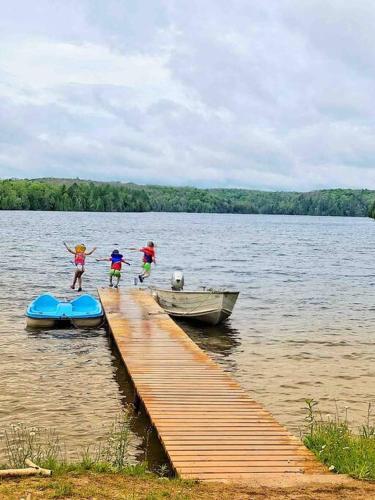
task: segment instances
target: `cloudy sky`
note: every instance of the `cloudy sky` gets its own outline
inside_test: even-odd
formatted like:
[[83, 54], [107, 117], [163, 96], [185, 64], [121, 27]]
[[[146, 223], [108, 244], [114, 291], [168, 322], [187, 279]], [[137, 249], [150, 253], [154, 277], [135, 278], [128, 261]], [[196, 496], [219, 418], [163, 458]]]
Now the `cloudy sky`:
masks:
[[163, 184], [293, 190], [306, 190], [329, 187], [375, 187], [375, 1], [368, 0], [147, 0], [0, 0], [0, 177], [75, 177]]

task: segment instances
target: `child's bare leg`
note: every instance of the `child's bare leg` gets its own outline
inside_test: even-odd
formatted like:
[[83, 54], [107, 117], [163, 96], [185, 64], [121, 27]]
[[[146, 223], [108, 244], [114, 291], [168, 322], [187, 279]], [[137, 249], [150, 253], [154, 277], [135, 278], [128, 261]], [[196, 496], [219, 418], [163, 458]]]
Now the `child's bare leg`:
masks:
[[143, 270], [142, 274], [142, 278], [144, 279], [149, 277], [151, 273], [150, 269], [147, 268]]
[[151, 273], [151, 268], [150, 264], [144, 264], [142, 273], [138, 275], [139, 279], [141, 282], [142, 283], [144, 279], [149, 277]]
[[121, 278], [121, 274], [120, 271], [115, 270], [113, 274], [116, 279], [116, 284], [113, 286], [116, 288], [118, 288], [120, 279]]
[[74, 277], [73, 282], [71, 286], [72, 289], [75, 289], [76, 283], [78, 278], [79, 272], [77, 269], [74, 274]]
[[79, 271], [79, 274], [77, 280], [78, 278], [78, 291], [82, 291], [82, 276], [84, 271]]

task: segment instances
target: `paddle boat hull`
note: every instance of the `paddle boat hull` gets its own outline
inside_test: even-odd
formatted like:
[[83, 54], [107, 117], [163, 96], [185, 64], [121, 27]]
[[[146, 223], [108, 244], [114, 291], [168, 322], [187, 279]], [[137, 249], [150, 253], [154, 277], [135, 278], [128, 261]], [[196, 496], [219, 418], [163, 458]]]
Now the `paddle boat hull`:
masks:
[[197, 291], [177, 291], [154, 288], [152, 292], [155, 299], [159, 304], [170, 316], [198, 321], [210, 324], [215, 325], [225, 320], [231, 315], [239, 294], [237, 291], [219, 291], [215, 290]]
[[71, 322], [75, 328], [93, 328], [98, 327], [102, 324], [103, 320], [103, 316], [99, 318], [80, 318], [72, 319]]
[[40, 319], [36, 318], [26, 317], [26, 321], [27, 327], [32, 328], [38, 328], [36, 329], [43, 328], [52, 328], [56, 325], [56, 320], [52, 319], [44, 319], [40, 318]]
[[81, 328], [91, 328], [100, 326], [103, 320], [103, 311], [100, 302], [95, 298], [89, 295], [82, 295], [69, 302], [64, 301], [60, 301], [50, 294], [45, 294], [36, 298], [28, 307], [26, 312], [27, 322], [27, 326], [33, 328], [50, 328], [65, 323], [72, 324], [76, 327]]

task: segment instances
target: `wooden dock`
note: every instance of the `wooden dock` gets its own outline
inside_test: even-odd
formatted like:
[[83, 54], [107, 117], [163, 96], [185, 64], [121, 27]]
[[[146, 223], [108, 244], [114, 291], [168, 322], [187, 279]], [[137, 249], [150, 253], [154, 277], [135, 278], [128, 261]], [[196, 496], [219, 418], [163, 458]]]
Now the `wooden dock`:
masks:
[[301, 442], [276, 421], [271, 414], [249, 396], [246, 391], [193, 342], [177, 324], [165, 314], [147, 291], [137, 289], [122, 291], [110, 289], [98, 289], [110, 330], [133, 384], [137, 395], [143, 404], [177, 475], [183, 478], [194, 478], [204, 480], [217, 480], [246, 479], [264, 474], [322, 474], [325, 470]]

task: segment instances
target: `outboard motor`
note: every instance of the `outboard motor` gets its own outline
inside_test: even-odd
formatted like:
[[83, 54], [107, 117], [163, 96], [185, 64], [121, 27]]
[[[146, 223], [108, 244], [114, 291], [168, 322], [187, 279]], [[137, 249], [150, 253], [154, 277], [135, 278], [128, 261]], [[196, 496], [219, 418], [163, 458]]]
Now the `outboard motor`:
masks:
[[176, 291], [180, 291], [183, 289], [184, 283], [184, 276], [182, 271], [174, 271], [172, 275], [171, 282], [172, 290]]

